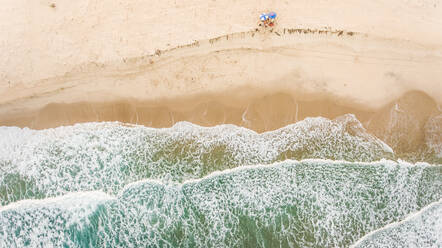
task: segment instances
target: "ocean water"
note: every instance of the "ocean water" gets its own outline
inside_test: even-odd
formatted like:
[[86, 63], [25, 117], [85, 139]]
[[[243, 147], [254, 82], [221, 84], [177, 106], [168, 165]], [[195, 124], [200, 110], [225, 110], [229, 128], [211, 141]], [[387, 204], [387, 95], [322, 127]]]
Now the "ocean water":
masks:
[[434, 202], [415, 214], [408, 216], [405, 220], [387, 225], [388, 226], [372, 232], [361, 239], [355, 245], [351, 246], [355, 248], [360, 247], [384, 247], [388, 248], [401, 247], [419, 247], [421, 248], [442, 247], [442, 199], [437, 202]]
[[[309, 118], [277, 130], [260, 134], [231, 124], [205, 128], [183, 121], [170, 128], [158, 129], [118, 123], [88, 123], [40, 131], [0, 126], [0, 247], [333, 247], [348, 247], [354, 244], [363, 247], [382, 247], [385, 243], [392, 247], [407, 241], [406, 232], [417, 232], [413, 241], [417, 244], [439, 245], [442, 232], [436, 218], [441, 218], [439, 201], [442, 197], [442, 166], [423, 162], [413, 163], [398, 160], [390, 147], [367, 132], [353, 115], [346, 115], [334, 120], [322, 118]], [[392, 233], [404, 239], [388, 240]]]

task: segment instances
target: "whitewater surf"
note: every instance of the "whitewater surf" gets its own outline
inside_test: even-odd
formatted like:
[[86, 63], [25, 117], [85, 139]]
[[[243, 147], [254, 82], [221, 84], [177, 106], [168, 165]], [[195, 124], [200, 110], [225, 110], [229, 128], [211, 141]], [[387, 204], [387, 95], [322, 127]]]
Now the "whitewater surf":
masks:
[[[423, 162], [411, 163], [400, 160], [389, 146], [366, 131], [354, 116], [348, 115], [332, 120], [321, 118], [310, 118], [271, 132], [259, 133], [233, 125], [202, 127], [186, 122], [180, 122], [170, 128], [161, 129], [118, 123], [88, 123], [37, 131], [12, 127], [0, 127], [0, 157], [1, 173], [0, 178], [0, 247], [275, 247], [386, 247], [395, 247], [405, 243], [403, 239], [387, 239], [392, 236], [405, 237], [408, 229], [420, 230], [415, 239], [417, 243], [435, 247], [440, 244], [441, 227], [436, 220], [440, 219], [439, 203], [442, 196], [442, 166]], [[424, 212], [413, 217], [408, 216], [420, 211]]]

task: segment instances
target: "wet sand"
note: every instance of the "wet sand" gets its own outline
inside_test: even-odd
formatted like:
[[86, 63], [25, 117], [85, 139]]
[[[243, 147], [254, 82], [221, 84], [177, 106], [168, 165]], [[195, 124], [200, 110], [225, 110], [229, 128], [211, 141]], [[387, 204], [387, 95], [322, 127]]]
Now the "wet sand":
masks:
[[[429, 149], [437, 154], [442, 154], [442, 113], [433, 99], [423, 92], [415, 91], [408, 93], [377, 110], [358, 109], [351, 106], [337, 104], [334, 99], [320, 98], [313, 100], [300, 100], [286, 92], [282, 92], [258, 97], [249, 97], [238, 99], [227, 97], [231, 94], [196, 96], [192, 98], [156, 101], [139, 101], [132, 99], [102, 102], [51, 103], [38, 110], [33, 110], [9, 116], [0, 120], [0, 125], [26, 127], [37, 129], [43, 129], [85, 122], [116, 121], [136, 124], [159, 128], [171, 126], [180, 121], [188, 121], [203, 126], [212, 126], [222, 124], [232, 124], [245, 127], [260, 132], [274, 130], [310, 117], [320, 116], [332, 119], [348, 113], [354, 114], [367, 130], [391, 146], [397, 154], [424, 153]], [[241, 89], [240, 92], [249, 92], [252, 90]]]

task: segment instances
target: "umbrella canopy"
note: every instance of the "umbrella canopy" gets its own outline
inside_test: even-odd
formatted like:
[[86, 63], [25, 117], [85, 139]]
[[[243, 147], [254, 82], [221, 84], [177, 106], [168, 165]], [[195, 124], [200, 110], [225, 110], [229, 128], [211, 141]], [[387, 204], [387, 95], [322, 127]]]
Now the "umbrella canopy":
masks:
[[267, 14], [264, 13], [260, 15], [260, 20], [263, 21], [267, 20], [269, 18]]
[[275, 19], [277, 15], [275, 12], [270, 12], [269, 14], [268, 12], [268, 17], [271, 19]]

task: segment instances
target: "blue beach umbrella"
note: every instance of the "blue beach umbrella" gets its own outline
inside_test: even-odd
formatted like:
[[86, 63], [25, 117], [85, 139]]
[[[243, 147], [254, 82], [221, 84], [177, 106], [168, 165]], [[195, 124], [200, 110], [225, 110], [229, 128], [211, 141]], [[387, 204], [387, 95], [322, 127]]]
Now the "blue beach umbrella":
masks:
[[267, 14], [264, 13], [260, 15], [260, 20], [263, 21], [267, 20], [269, 17], [268, 18]]
[[268, 17], [271, 19], [275, 19], [277, 15], [275, 12], [270, 12], [269, 14], [268, 12]]

